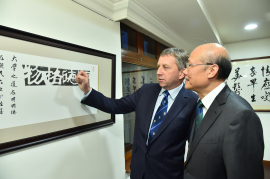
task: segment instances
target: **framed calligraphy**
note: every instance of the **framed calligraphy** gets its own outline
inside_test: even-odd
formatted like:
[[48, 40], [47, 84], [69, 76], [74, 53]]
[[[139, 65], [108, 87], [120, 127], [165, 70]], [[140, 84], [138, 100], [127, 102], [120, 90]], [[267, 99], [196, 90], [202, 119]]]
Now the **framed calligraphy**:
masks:
[[81, 104], [80, 101], [83, 95], [74, 79], [77, 73], [82, 70], [89, 74], [90, 86], [101, 92], [108, 97], [115, 98], [115, 83], [116, 55], [61, 41], [18, 30], [3, 26], [0, 26], [0, 125], [0, 154], [6, 153], [12, 151], [66, 137], [102, 127], [115, 123], [115, 114], [109, 114]]
[[270, 111], [270, 56], [266, 56], [268, 57], [263, 57], [244, 59], [232, 60], [232, 70], [230, 75], [227, 81], [228, 86], [237, 94], [241, 96], [247, 100], [251, 105], [256, 112], [266, 112]]

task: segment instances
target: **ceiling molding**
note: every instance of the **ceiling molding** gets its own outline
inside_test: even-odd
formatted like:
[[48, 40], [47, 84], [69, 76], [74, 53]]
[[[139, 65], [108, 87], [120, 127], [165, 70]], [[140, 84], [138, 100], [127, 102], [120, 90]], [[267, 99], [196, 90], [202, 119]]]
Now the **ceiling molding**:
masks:
[[198, 3], [202, 10], [202, 11], [204, 14], [206, 18], [214, 33], [219, 43], [222, 44], [222, 41], [221, 40], [218, 32], [216, 26], [215, 26], [213, 21], [206, 8], [204, 4], [201, 0], [197, 0]]
[[160, 20], [154, 15], [142, 6], [141, 6], [137, 1], [133, 0], [129, 2], [128, 10], [127, 19], [134, 23], [153, 34], [159, 38], [167, 42], [173, 46], [180, 48], [188, 48], [188, 43], [170, 28], [163, 22]]
[[128, 8], [129, 2], [129, 0], [120, 0], [114, 3], [114, 13], [113, 17], [114, 21], [119, 21], [125, 19], [126, 19], [127, 15]]
[[175, 47], [188, 49], [188, 43], [180, 36], [170, 28], [166, 24], [160, 20], [135, 0], [79, 0], [72, 0], [88, 8], [89, 9], [115, 21], [119, 21], [122, 20], [127, 19], [132, 22], [161, 39]]

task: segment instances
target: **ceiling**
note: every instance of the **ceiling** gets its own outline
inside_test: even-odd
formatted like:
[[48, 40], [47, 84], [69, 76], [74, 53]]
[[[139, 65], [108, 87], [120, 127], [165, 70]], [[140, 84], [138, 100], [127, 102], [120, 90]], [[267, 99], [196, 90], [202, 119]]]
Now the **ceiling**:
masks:
[[[143, 6], [180, 36], [187, 41], [192, 48], [193, 49], [200, 44], [212, 42], [218, 42], [222, 44], [262, 38], [270, 38], [270, 0], [197, 0], [199, 1], [191, 0], [136, 0]], [[252, 30], [245, 30], [244, 27], [251, 23], [256, 23], [258, 27]]]
[[[121, 21], [144, 33], [166, 45], [185, 49], [190, 52], [197, 46], [205, 43], [216, 42], [223, 44], [263, 38], [270, 38], [270, 0], [98, 0], [72, 0], [114, 21]], [[252, 30], [245, 30], [244, 27], [251, 23], [256, 23], [258, 27]]]

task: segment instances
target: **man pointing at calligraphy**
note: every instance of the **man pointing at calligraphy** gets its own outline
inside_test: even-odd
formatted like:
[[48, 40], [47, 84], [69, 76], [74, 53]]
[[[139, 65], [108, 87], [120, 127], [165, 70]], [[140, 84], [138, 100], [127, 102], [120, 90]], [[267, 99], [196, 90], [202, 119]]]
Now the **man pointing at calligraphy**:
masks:
[[185, 85], [183, 84], [184, 76], [183, 71], [189, 56], [186, 51], [175, 48], [169, 48], [162, 52], [158, 61], [157, 77], [160, 84], [146, 84], [132, 94], [119, 99], [112, 99], [105, 96], [89, 86], [88, 76], [85, 72], [81, 71], [77, 75], [76, 80], [79, 86], [86, 96], [81, 102], [88, 105], [109, 113], [121, 114], [135, 111], [136, 113], [134, 136], [134, 140], [132, 149], [131, 174], [132, 179], [183, 179], [183, 172], [185, 145], [187, 138], [192, 114], [195, 109], [198, 96], [193, 92], [185, 89]]

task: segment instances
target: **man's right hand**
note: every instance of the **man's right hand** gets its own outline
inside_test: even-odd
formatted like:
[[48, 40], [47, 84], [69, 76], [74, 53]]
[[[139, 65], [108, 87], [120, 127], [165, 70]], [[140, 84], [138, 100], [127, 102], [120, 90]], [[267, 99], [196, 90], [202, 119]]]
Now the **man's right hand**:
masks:
[[83, 71], [81, 70], [77, 75], [75, 79], [75, 80], [78, 84], [78, 85], [82, 91], [86, 94], [90, 91], [91, 88], [89, 84], [89, 75]]

